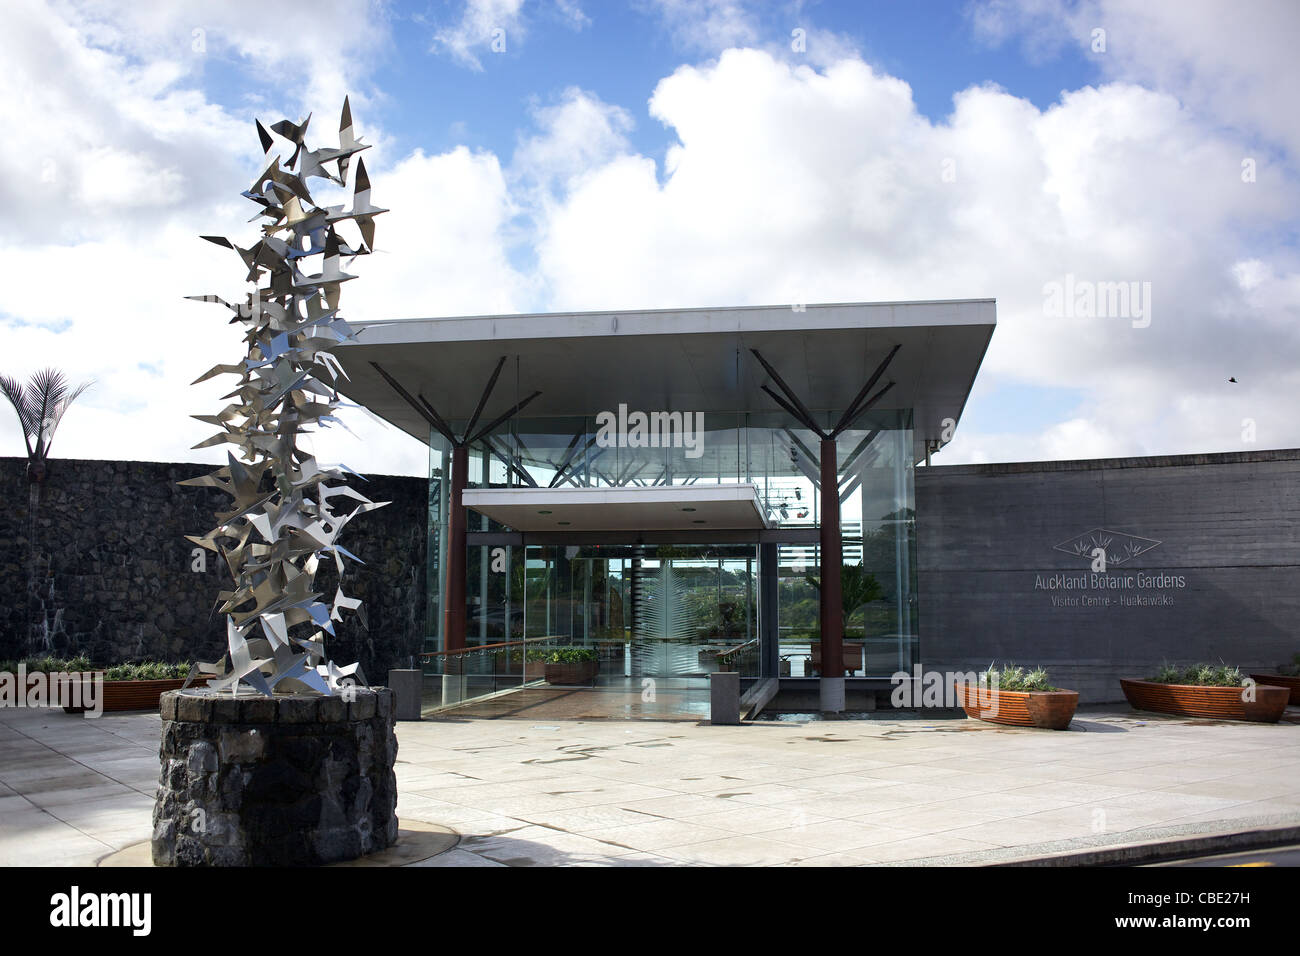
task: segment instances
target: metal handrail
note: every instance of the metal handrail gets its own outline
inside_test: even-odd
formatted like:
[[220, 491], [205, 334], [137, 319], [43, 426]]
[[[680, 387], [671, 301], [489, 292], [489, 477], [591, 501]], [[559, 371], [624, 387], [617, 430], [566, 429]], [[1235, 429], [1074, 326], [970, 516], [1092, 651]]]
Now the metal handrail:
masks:
[[481, 651], [492, 650], [514, 647], [522, 647], [532, 643], [545, 642], [554, 642], [563, 636], [561, 635], [532, 638], [527, 638], [515, 641], [473, 646], [454, 650], [420, 652], [419, 656], [422, 661], [431, 661], [435, 658], [442, 657], [460, 656]]

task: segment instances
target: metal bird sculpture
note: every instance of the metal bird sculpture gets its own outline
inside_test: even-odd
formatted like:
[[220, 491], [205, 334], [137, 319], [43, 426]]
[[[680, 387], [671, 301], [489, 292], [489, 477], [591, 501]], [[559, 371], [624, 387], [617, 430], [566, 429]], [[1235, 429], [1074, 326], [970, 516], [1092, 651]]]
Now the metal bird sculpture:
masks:
[[[216, 514], [218, 525], [203, 536], [187, 536], [192, 543], [221, 555], [234, 581], [233, 588], [218, 595], [227, 624], [227, 654], [223, 663], [199, 665], [199, 671], [213, 677], [208, 686], [236, 693], [241, 685], [265, 695], [280, 692], [339, 694], [345, 684], [365, 680], [357, 664], [339, 667], [326, 658], [325, 643], [345, 611], [355, 611], [365, 623], [360, 601], [343, 593], [345, 560], [359, 560], [339, 544], [338, 537], [351, 519], [382, 506], [342, 483], [346, 466], [324, 467], [298, 446], [298, 437], [337, 422], [337, 376], [345, 375], [329, 349], [355, 334], [339, 313], [340, 286], [355, 277], [343, 271], [343, 260], [374, 251], [374, 218], [385, 211], [370, 203], [370, 180], [358, 161], [351, 208], [316, 206], [307, 184], [314, 177], [345, 185], [351, 156], [369, 147], [355, 137], [349, 104], [344, 100], [338, 148], [311, 150], [305, 145], [308, 120], [255, 126], [266, 155], [260, 175], [243, 195], [260, 207], [252, 221], [261, 220], [261, 237], [247, 249], [217, 235], [201, 237], [236, 251], [254, 288], [238, 306], [211, 295], [188, 298], [222, 304], [245, 330], [246, 356], [240, 363], [215, 365], [195, 382], [223, 374], [237, 375], [240, 383], [222, 399], [231, 401], [217, 414], [192, 417], [223, 429], [194, 447], [231, 444], [226, 466], [180, 484], [218, 489], [234, 497], [233, 507]], [[320, 561], [333, 558], [340, 581], [331, 600], [313, 586]], [[293, 149], [288, 164], [282, 164], [272, 132], [284, 138]], [[361, 238], [349, 243], [338, 228], [349, 221]], [[320, 271], [309, 272], [306, 261], [320, 256]]]

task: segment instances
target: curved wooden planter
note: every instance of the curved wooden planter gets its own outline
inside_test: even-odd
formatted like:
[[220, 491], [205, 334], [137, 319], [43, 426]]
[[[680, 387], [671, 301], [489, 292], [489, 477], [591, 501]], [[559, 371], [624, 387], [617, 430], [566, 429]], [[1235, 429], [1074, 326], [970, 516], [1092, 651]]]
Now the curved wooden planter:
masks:
[[1176, 715], [1276, 723], [1285, 710], [1291, 692], [1288, 688], [1257, 683], [1255, 687], [1255, 701], [1242, 700], [1243, 688], [1165, 684], [1140, 680], [1121, 679], [1120, 683], [1130, 705], [1136, 709]]
[[1288, 676], [1262, 673], [1248, 675], [1258, 684], [1275, 686], [1288, 688], [1290, 692], [1289, 704], [1300, 706], [1300, 676]]
[[561, 686], [583, 685], [593, 681], [599, 672], [599, 661], [594, 660], [572, 663], [546, 663], [544, 670], [545, 681], [550, 684]]
[[[103, 712], [111, 712], [149, 710], [158, 710], [160, 706], [160, 697], [164, 692], [180, 689], [185, 683], [184, 679], [104, 681], [102, 685], [103, 689]], [[209, 678], [204, 677], [195, 679], [190, 686], [195, 687], [207, 686]], [[83, 713], [87, 708], [77, 708], [65, 707], [67, 713]]]
[[969, 717], [1005, 725], [1057, 730], [1067, 729], [1077, 708], [1078, 693], [1070, 690], [1023, 692], [996, 690], [958, 682], [955, 686], [957, 701]]

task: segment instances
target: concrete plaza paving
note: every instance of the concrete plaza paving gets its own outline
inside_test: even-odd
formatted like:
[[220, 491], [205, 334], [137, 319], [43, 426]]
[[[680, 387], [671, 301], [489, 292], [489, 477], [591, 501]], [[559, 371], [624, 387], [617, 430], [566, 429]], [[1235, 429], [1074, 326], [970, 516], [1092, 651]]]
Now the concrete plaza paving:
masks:
[[[444, 825], [461, 834], [457, 847], [416, 866], [565, 865], [762, 865], [977, 864], [1079, 848], [1279, 824], [1300, 824], [1300, 713], [1293, 707], [1277, 726], [1171, 718], [1118, 708], [1081, 711], [1069, 732], [1018, 730], [967, 720], [887, 719], [754, 723], [732, 728], [685, 722], [626, 721], [436, 720], [398, 724], [399, 818]], [[87, 865], [148, 837], [158, 771], [159, 717], [155, 714], [106, 715], [92, 720], [54, 710], [0, 709], [0, 865]]]

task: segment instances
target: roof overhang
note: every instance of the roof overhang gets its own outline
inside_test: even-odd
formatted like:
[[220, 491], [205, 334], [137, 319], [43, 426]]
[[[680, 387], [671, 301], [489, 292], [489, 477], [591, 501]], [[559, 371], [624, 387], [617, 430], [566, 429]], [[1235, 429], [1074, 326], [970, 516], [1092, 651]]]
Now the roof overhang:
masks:
[[947, 441], [960, 416], [997, 322], [993, 299], [490, 316], [358, 322], [355, 339], [333, 350], [349, 379], [339, 386], [346, 396], [426, 443], [430, 426], [370, 364], [376, 361], [412, 395], [423, 395], [447, 421], [465, 421], [472, 416], [484, 385], [502, 355], [508, 359], [482, 420], [488, 421], [534, 391], [541, 392], [520, 417], [545, 418], [591, 416], [625, 402], [630, 409], [696, 411], [705, 413], [772, 412], [777, 408], [760, 387], [772, 381], [749, 351], [757, 348], [812, 411], [840, 414], [852, 401], [865, 380], [896, 344], [900, 347], [885, 376], [897, 383], [876, 407], [882, 410], [912, 408], [915, 458], [923, 458], [927, 441]]
[[466, 507], [518, 532], [763, 530], [768, 527], [755, 483], [659, 486], [647, 487], [464, 489], [463, 502]]

